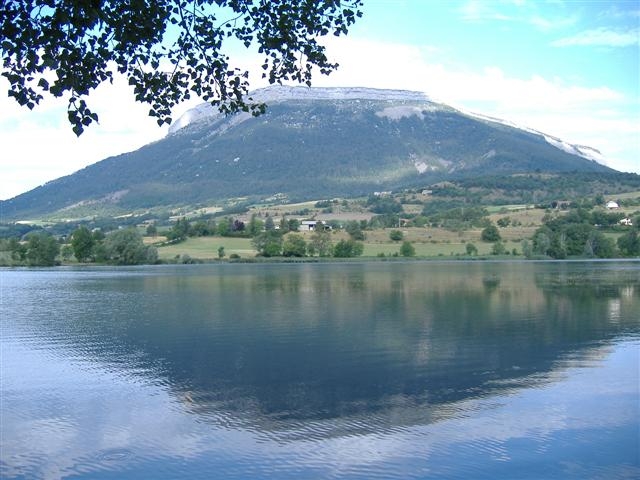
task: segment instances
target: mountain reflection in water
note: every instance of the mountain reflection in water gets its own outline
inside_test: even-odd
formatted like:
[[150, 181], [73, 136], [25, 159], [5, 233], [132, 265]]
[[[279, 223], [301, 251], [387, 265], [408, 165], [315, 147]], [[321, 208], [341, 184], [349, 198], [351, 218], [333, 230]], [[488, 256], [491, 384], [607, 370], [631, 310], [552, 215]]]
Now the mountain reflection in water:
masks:
[[[385, 264], [231, 265], [119, 269], [4, 271], [3, 295], [10, 300], [10, 320], [3, 321], [2, 342], [13, 343], [104, 372], [169, 391], [177, 407], [199, 421], [223, 430], [246, 430], [277, 444], [382, 435], [400, 435], [412, 428], [450, 421], [477, 421], [477, 405], [516, 395], [521, 391], [545, 389], [566, 378], [566, 369], [604, 360], [617, 340], [640, 335], [640, 271], [638, 263], [406, 263]], [[128, 455], [116, 449], [102, 454], [110, 459]]]

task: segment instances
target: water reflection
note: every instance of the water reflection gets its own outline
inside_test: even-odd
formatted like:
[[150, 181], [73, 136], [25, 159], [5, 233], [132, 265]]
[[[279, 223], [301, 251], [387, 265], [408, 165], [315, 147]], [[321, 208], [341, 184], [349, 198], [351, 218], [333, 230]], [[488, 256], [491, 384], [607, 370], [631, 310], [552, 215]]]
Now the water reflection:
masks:
[[[341, 475], [352, 466], [363, 478], [387, 459], [405, 455], [437, 459], [458, 443], [471, 451], [483, 451], [496, 461], [513, 451], [505, 442], [510, 438], [525, 438], [543, 450], [554, 446], [553, 432], [566, 431], [567, 411], [557, 411], [548, 397], [541, 404], [517, 405], [522, 391], [548, 392], [567, 379], [569, 369], [603, 363], [618, 340], [640, 334], [639, 265], [633, 264], [410, 264], [203, 266], [122, 270], [10, 272], [2, 289], [12, 314], [2, 323], [3, 357], [3, 397], [16, 415], [3, 430], [3, 466], [34, 464], [24, 453], [6, 450], [5, 440], [19, 438], [20, 448], [54, 434], [71, 448], [75, 473], [109, 471], [141, 458], [163, 464], [162, 456], [193, 459], [215, 450], [219, 469], [225, 455], [235, 458], [231, 463], [248, 462], [268, 477], [264, 456], [292, 454], [290, 474], [319, 471], [325, 478], [327, 457]], [[608, 431], [634, 420], [627, 407], [601, 420]], [[40, 446], [47, 456], [64, 455], [62, 444]], [[572, 376], [585, 395], [576, 401], [592, 402], [594, 392]], [[620, 378], [616, 384], [625, 397], [638, 393]], [[395, 476], [387, 464], [384, 477], [410, 478], [407, 466]], [[41, 385], [38, 395], [29, 396], [30, 384]], [[311, 444], [318, 450], [317, 465], [308, 449]], [[35, 438], [24, 437], [29, 428], [40, 434]], [[589, 422], [574, 426], [581, 430], [595, 427]], [[55, 400], [42, 407], [42, 395]], [[304, 456], [304, 466], [296, 465], [295, 457]], [[495, 446], [477, 444], [491, 438]], [[70, 475], [61, 471], [49, 477]], [[235, 476], [230, 464], [227, 477]]]

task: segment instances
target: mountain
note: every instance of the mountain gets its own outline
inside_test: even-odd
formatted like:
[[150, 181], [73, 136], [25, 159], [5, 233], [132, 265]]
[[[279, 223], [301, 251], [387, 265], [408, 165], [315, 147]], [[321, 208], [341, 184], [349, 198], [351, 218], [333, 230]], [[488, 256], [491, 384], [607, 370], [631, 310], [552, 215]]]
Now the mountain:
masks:
[[420, 92], [355, 88], [314, 88], [274, 86], [252, 92], [253, 100], [267, 103], [267, 113], [256, 118], [244, 113], [224, 117], [206, 104], [195, 108], [176, 121], [167, 136], [134, 152], [108, 158], [68, 176], [60, 178], [0, 204], [4, 218], [13, 219], [58, 212], [58, 217], [78, 206], [88, 209], [109, 206], [116, 211], [184, 204], [194, 204], [236, 197], [267, 197], [280, 193], [293, 200], [365, 195], [375, 191], [425, 186], [437, 181], [494, 175], [534, 172], [614, 172], [597, 161], [599, 153], [587, 147], [570, 145], [554, 137], [508, 124], [499, 120], [463, 112], [433, 101]]

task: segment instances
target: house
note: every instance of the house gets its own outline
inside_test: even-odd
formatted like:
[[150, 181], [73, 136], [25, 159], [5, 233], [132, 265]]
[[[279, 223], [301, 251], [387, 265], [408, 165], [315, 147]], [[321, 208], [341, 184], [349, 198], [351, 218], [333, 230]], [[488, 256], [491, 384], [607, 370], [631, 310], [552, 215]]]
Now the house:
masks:
[[627, 217], [620, 220], [619, 223], [621, 225], [629, 226], [633, 226], [632, 219]]
[[324, 221], [307, 220], [305, 221], [301, 221], [299, 227], [298, 231], [315, 231], [318, 229], [325, 230], [329, 228]]
[[606, 204], [606, 208], [609, 209], [616, 209], [620, 208], [618, 203], [614, 201], [608, 201]]
[[318, 228], [318, 224], [320, 224], [320, 226], [324, 227], [324, 222], [322, 221], [310, 220], [304, 220], [300, 222], [300, 226], [298, 227], [298, 231], [303, 232], [315, 232], [316, 228]]

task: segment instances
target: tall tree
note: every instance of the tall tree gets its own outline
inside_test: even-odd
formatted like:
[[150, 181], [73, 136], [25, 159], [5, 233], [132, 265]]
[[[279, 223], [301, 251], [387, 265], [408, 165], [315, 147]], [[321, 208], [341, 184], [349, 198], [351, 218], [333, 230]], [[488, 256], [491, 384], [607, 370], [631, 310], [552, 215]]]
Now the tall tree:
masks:
[[110, 263], [121, 265], [130, 265], [155, 263], [157, 259], [157, 250], [153, 247], [144, 245], [142, 237], [135, 229], [130, 228], [115, 231], [106, 236], [104, 243], [106, 256], [106, 260]]
[[93, 250], [95, 242], [94, 238], [90, 230], [85, 226], [81, 226], [72, 233], [71, 243], [74, 255], [79, 262], [86, 262], [91, 260], [94, 254]]
[[277, 256], [281, 255], [282, 251], [283, 237], [275, 230], [266, 230], [253, 238], [252, 243], [254, 247], [258, 252], [258, 255], [269, 257]]
[[271, 84], [291, 80], [310, 85], [314, 66], [323, 74], [330, 74], [338, 65], [329, 61], [318, 39], [331, 33], [337, 36], [345, 34], [361, 13], [362, 0], [84, 0], [5, 0], [0, 3], [0, 46], [4, 70], [2, 74], [10, 83], [9, 93], [19, 104], [33, 109], [47, 94], [68, 99], [68, 119], [77, 135], [81, 135], [85, 127], [98, 120], [98, 115], [87, 106], [86, 98], [100, 83], [113, 81], [116, 72], [125, 76], [132, 87], [136, 100], [150, 105], [149, 115], [157, 118], [158, 124], [171, 123], [171, 108], [195, 94], [227, 113], [246, 110], [258, 115], [266, 107], [245, 98], [248, 91], [248, 72], [232, 66], [223, 46], [235, 41], [264, 55], [263, 75]]
[[322, 228], [317, 228], [314, 232], [311, 237], [309, 246], [311, 251], [318, 254], [321, 257], [326, 257], [330, 256], [332, 252], [333, 246], [330, 233]]
[[282, 252], [283, 256], [288, 257], [304, 257], [307, 252], [307, 246], [305, 241], [303, 237], [299, 234], [290, 233], [286, 236], [284, 240], [282, 248]]
[[27, 243], [26, 254], [26, 259], [29, 266], [52, 266], [56, 264], [56, 258], [60, 250], [60, 246], [56, 239], [48, 234], [43, 232], [39, 232], [37, 233], [29, 234]]

